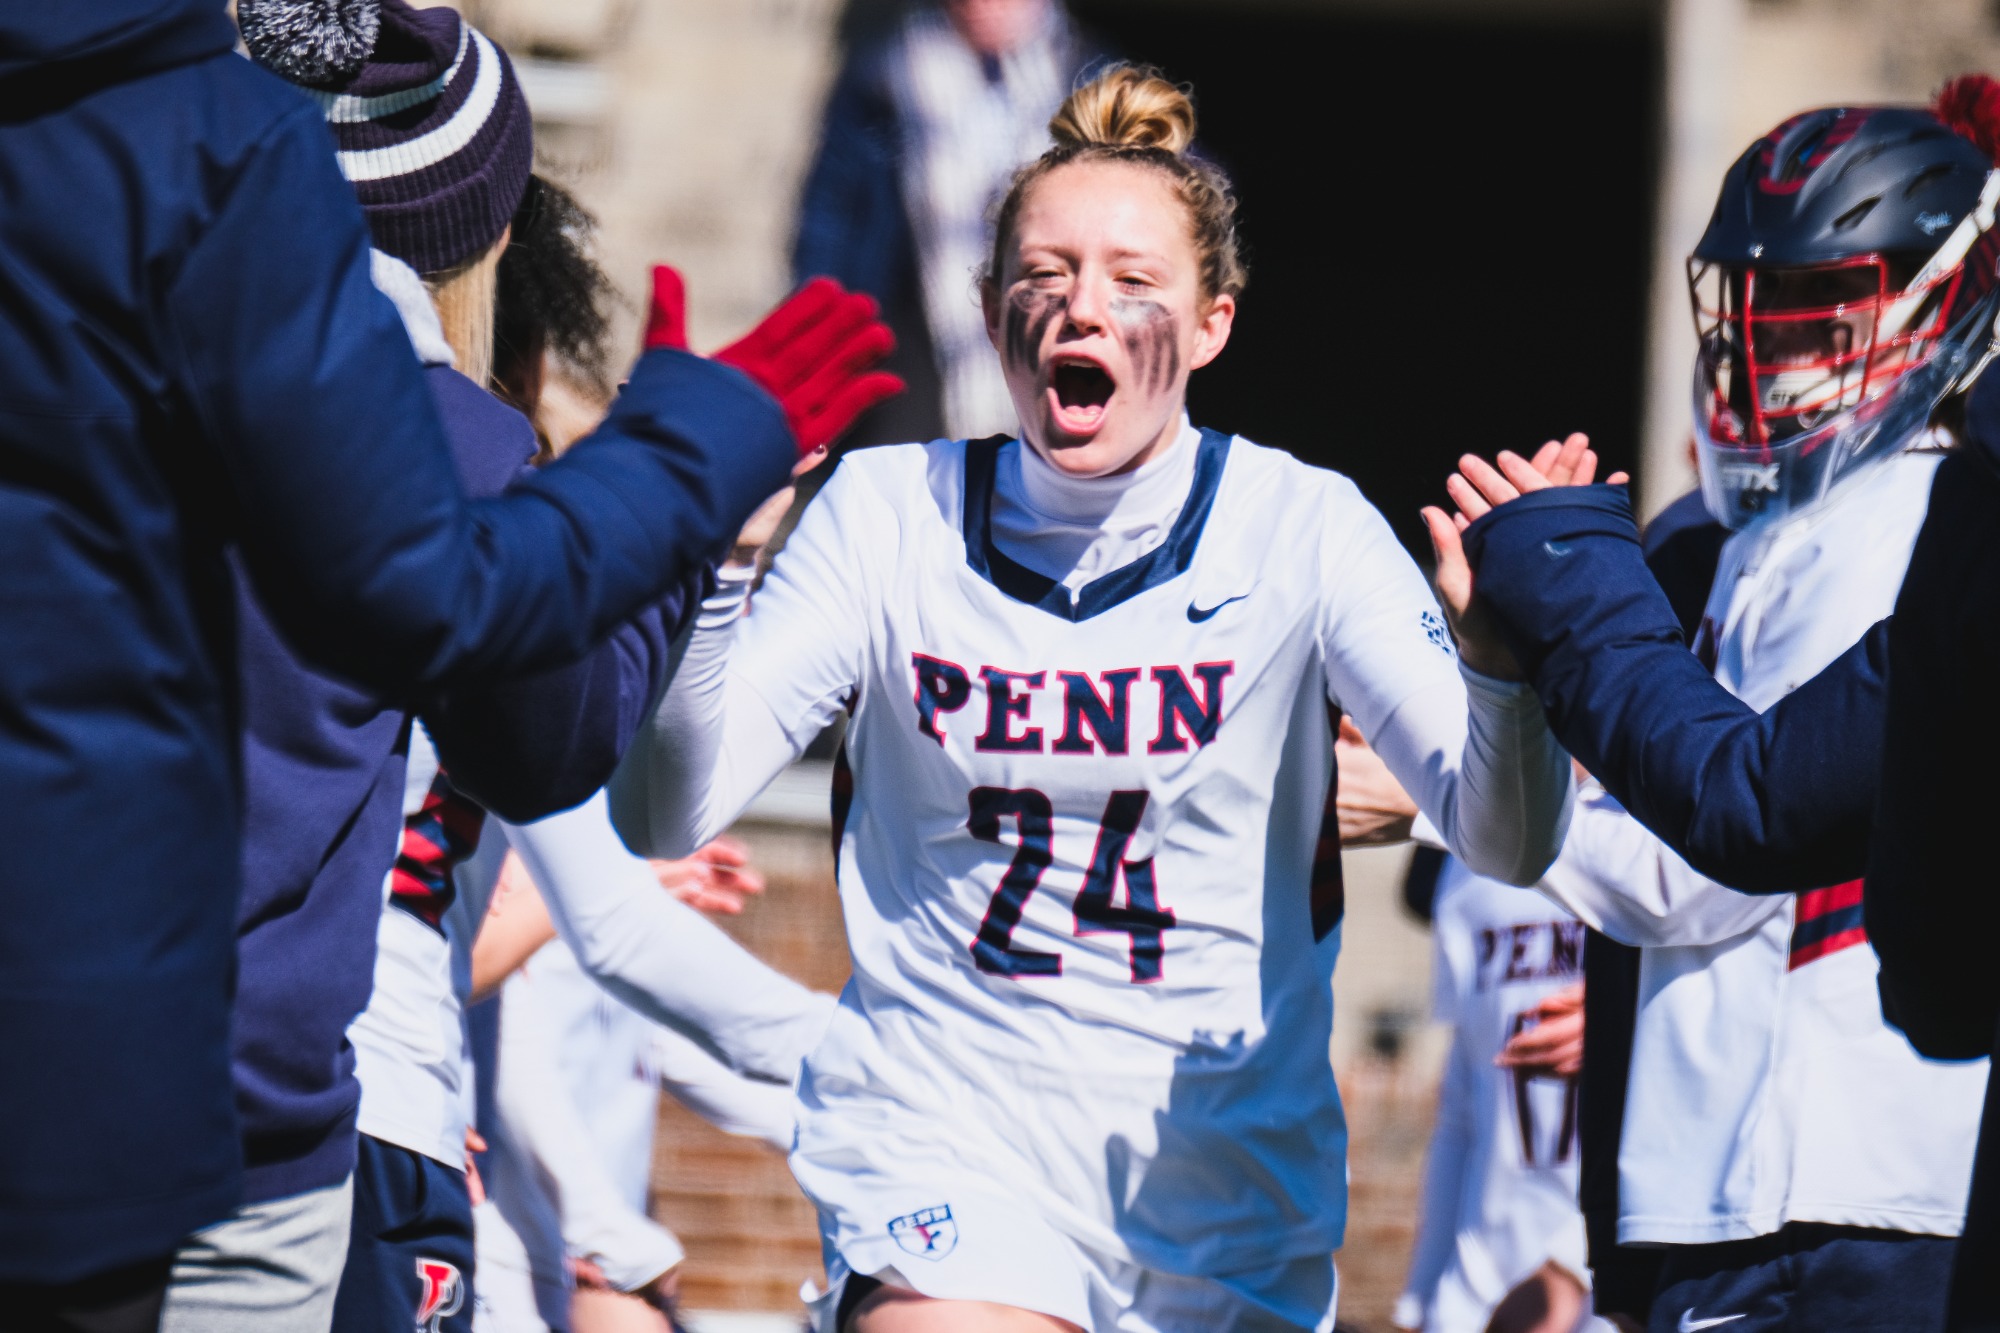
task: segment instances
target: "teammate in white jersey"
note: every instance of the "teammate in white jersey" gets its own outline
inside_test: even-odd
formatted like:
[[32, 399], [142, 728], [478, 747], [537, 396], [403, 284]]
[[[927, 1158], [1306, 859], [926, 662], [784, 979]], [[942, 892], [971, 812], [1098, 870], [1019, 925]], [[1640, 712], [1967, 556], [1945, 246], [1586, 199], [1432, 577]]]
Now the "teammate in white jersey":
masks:
[[1057, 147], [1022, 171], [1003, 204], [983, 299], [1025, 436], [872, 449], [849, 456], [806, 512], [746, 617], [740, 572], [706, 605], [660, 711], [612, 784], [614, 819], [633, 848], [664, 856], [712, 837], [844, 707], [852, 788], [840, 826], [838, 867], [855, 974], [802, 1079], [794, 1173], [819, 1208], [832, 1287], [816, 1312], [821, 1328], [860, 1330], [1329, 1328], [1344, 1209], [1344, 1127], [1327, 1056], [1340, 901], [1329, 798], [1334, 713], [1351, 714], [1468, 865], [1511, 882], [1533, 882], [1561, 844], [1571, 772], [1524, 689], [1462, 669], [1423, 576], [1347, 480], [1185, 420], [1187, 376], [1223, 350], [1243, 280], [1226, 180], [1186, 151], [1194, 130], [1188, 97], [1153, 74], [1120, 68], [1077, 90], [1050, 125]]
[[[1698, 874], [1600, 790], [1581, 801], [1565, 850], [1540, 887], [1596, 929], [1643, 952], [1619, 1165], [1620, 1243], [1666, 1247], [1650, 1329], [1932, 1330], [1942, 1325], [1953, 1239], [1961, 1232], [1987, 1063], [1925, 1060], [1884, 1018], [1857, 880], [1796, 894], [1740, 895]], [[1764, 711], [1840, 657], [1895, 605], [1961, 395], [1993, 353], [1990, 239], [2000, 182], [1986, 151], [1920, 108], [1843, 107], [1794, 116], [1753, 145], [1736, 164], [1689, 268], [1702, 344], [1696, 372], [1697, 435], [1703, 491], [1716, 518], [1738, 530], [1725, 544], [1696, 648], [1727, 691]], [[1542, 483], [1520, 459], [1502, 459], [1508, 478], [1469, 458], [1451, 485], [1465, 520]], [[1437, 515], [1442, 565], [1454, 553]]]
[[1433, 911], [1434, 1017], [1453, 1026], [1453, 1035], [1426, 1164], [1422, 1214], [1408, 1282], [1395, 1314], [1398, 1326], [1428, 1333], [1485, 1333], [1508, 1293], [1546, 1268], [1566, 1304], [1535, 1325], [1568, 1333], [1588, 1314], [1584, 1222], [1577, 1203], [1577, 1084], [1574, 1077], [1499, 1062], [1504, 1047], [1536, 1023], [1540, 1004], [1581, 977], [1583, 925], [1535, 892], [1475, 875], [1449, 859], [1439, 875]]

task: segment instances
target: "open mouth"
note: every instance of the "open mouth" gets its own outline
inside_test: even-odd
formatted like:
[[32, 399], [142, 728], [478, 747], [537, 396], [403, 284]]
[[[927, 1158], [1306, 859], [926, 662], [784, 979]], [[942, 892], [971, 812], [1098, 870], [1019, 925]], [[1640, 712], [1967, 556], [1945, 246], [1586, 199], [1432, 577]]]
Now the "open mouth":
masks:
[[1086, 361], [1063, 361], [1053, 367], [1050, 390], [1054, 399], [1054, 413], [1058, 427], [1069, 433], [1088, 433], [1101, 423], [1108, 403], [1116, 389], [1115, 381], [1101, 365]]

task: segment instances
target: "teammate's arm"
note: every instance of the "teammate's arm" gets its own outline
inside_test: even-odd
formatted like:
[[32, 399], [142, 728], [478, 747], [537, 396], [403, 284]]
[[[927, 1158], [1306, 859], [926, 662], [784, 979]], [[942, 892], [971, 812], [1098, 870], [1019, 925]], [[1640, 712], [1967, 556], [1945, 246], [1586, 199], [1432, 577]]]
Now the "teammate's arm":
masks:
[[1784, 896], [1756, 896], [1735, 892], [1700, 874], [1624, 811], [1611, 795], [1593, 784], [1580, 795], [1561, 855], [1534, 887], [1590, 927], [1622, 944], [1645, 947], [1718, 944], [1757, 927], [1785, 906]]
[[1555, 858], [1563, 842], [1572, 792], [1571, 763], [1548, 732], [1535, 697], [1528, 687], [1460, 670], [1435, 600], [1419, 571], [1372, 506], [1337, 504], [1323, 548], [1322, 586], [1328, 590], [1321, 631], [1328, 694], [1356, 723], [1450, 848], [1473, 871], [1514, 884], [1532, 884]]
[[685, 1254], [675, 1235], [631, 1207], [607, 1166], [576, 1104], [558, 1056], [561, 1038], [529, 975], [516, 975], [504, 987], [494, 1094], [505, 1150], [515, 1155], [548, 1192], [566, 1249], [589, 1259], [616, 1290], [637, 1291], [678, 1267]]
[[434, 683], [465, 672], [522, 670], [572, 660], [722, 545], [763, 498], [782, 484], [796, 448], [780, 404], [742, 373], [681, 351], [648, 352], [595, 435], [501, 499], [467, 502], [454, 475], [437, 416], [392, 306], [372, 285], [366, 229], [316, 109], [303, 102], [263, 143], [165, 293], [158, 316], [177, 391], [173, 406], [218, 453], [260, 600], [294, 642], [339, 671], [387, 688]]
[[1886, 620], [1815, 677], [1761, 716], [1728, 693], [1685, 647], [1680, 624], [1645, 563], [1628, 498], [1622, 486], [1540, 489], [1499, 504], [1465, 530], [1465, 555], [1476, 574], [1479, 599], [1491, 608], [1508, 645], [1535, 687], [1556, 736], [1628, 811], [1698, 871], [1738, 890], [1785, 894], [1861, 877], [1880, 765], [1886, 686]]
[[756, 598], [754, 612], [744, 615], [754, 570], [736, 561], [722, 568], [715, 594], [703, 602], [669, 687], [609, 786], [611, 819], [626, 844], [642, 855], [674, 859], [688, 855], [727, 829], [779, 771], [798, 758], [852, 696], [861, 676], [871, 572], [860, 554], [862, 539], [893, 541], [896, 520], [841, 468], [809, 504]]
[[501, 825], [536, 885], [558, 932], [589, 976], [624, 1004], [695, 1043], [733, 1070], [789, 1086], [803, 1058], [822, 1037], [834, 1001], [804, 987], [755, 958], [703, 916], [662, 889], [650, 864], [626, 851], [609, 824], [603, 795], [578, 808], [524, 826]]

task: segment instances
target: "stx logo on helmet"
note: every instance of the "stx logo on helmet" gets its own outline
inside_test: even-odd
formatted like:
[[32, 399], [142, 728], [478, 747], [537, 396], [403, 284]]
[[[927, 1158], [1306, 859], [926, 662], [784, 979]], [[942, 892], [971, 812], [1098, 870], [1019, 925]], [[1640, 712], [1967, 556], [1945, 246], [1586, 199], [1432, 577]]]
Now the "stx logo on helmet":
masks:
[[1740, 491], [1751, 492], [1776, 493], [1779, 489], [1779, 464], [1752, 464], [1724, 465], [1721, 470], [1722, 480], [1729, 486]]
[[465, 1292], [460, 1270], [449, 1261], [419, 1257], [414, 1264], [422, 1287], [413, 1325], [418, 1333], [440, 1333], [441, 1320], [461, 1310]]

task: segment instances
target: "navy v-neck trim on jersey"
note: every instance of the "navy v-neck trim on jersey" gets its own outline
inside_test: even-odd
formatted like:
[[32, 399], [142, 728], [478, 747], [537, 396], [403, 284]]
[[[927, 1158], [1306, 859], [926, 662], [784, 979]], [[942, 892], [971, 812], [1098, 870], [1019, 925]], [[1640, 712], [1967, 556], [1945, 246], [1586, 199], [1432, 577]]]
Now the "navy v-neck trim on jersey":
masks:
[[1072, 622], [1087, 620], [1185, 572], [1191, 564], [1215, 497], [1230, 445], [1230, 436], [1203, 427], [1188, 496], [1165, 542], [1145, 555], [1082, 586], [1073, 602], [1062, 583], [1023, 565], [1003, 552], [991, 538], [991, 509], [999, 449], [1012, 438], [1000, 435], [965, 443], [963, 532], [968, 565], [1003, 594]]

